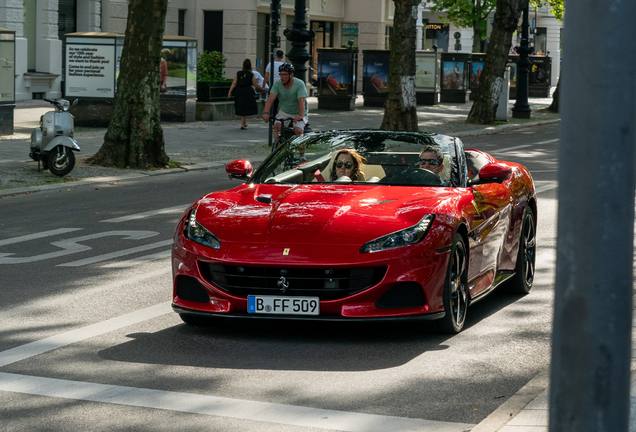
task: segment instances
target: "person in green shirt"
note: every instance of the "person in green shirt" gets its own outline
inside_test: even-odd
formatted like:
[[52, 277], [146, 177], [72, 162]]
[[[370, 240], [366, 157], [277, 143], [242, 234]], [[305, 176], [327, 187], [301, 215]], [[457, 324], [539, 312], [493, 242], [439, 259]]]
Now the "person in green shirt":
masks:
[[[277, 139], [282, 126], [280, 120], [293, 119], [294, 131], [296, 135], [300, 135], [304, 133], [304, 129], [308, 122], [308, 108], [306, 100], [308, 95], [305, 84], [302, 80], [294, 77], [294, 65], [285, 63], [279, 67], [280, 80], [274, 83], [269, 96], [265, 104], [263, 119], [266, 123], [270, 121], [270, 110], [274, 101], [278, 98], [279, 104], [279, 110], [275, 117], [277, 120], [274, 126], [274, 139]], [[299, 148], [300, 157], [304, 159], [304, 148]]]

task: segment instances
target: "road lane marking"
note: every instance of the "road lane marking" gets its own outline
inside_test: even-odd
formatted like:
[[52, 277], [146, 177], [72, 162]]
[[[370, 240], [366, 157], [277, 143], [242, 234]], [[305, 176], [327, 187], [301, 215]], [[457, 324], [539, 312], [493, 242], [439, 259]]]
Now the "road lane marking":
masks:
[[62, 264], [58, 264], [57, 266], [68, 267], [77, 267], [100, 262], [128, 255], [170, 245], [174, 242], [170, 239], [145, 245], [96, 256]]
[[117, 262], [101, 266], [103, 268], [124, 268], [131, 267], [143, 264], [152, 261], [171, 257], [171, 250], [167, 250], [129, 260]]
[[167, 314], [171, 312], [171, 302], [164, 302], [154, 306], [132, 312], [128, 314], [59, 334], [0, 352], [0, 367], [15, 363], [52, 350], [97, 336], [111, 332], [118, 329], [132, 325]]
[[527, 144], [511, 147], [495, 150], [492, 151], [492, 153], [500, 153], [531, 147], [538, 145], [548, 144], [555, 143], [559, 141], [558, 137], [557, 139], [555, 139], [547, 140], [529, 144]]
[[124, 236], [123, 240], [137, 240], [144, 239], [158, 235], [159, 233], [155, 231], [143, 231], [137, 230], [133, 231], [129, 230], [126, 231], [119, 230], [115, 231], [109, 231], [98, 233], [52, 242], [49, 244], [61, 248], [62, 250], [26, 257], [10, 257], [16, 253], [0, 253], [0, 264], [17, 264], [30, 263], [87, 251], [93, 248], [79, 243], [82, 242], [110, 236]]
[[191, 203], [183, 205], [149, 211], [130, 215], [99, 221], [102, 222], [113, 223], [117, 223], [140, 219], [149, 217], [157, 215], [168, 214], [175, 214], [182, 213], [192, 204]]
[[0, 390], [25, 394], [113, 404], [214, 416], [311, 428], [319, 428], [355, 432], [391, 432], [408, 431], [463, 432], [472, 428], [474, 424], [455, 423], [350, 412], [246, 400], [179, 392], [110, 385], [31, 376], [0, 372]]
[[78, 231], [84, 228], [61, 228], [59, 229], [53, 230], [37, 233], [16, 237], [11, 238], [3, 240], [0, 240], [0, 246], [8, 245], [12, 244], [19, 243], [42, 238], [54, 236], [70, 232]]
[[[305, 427], [312, 427], [357, 432], [411, 431], [431, 432], [463, 432], [475, 426], [471, 424], [443, 422], [322, 409], [195, 394], [57, 379], [0, 372], [0, 391], [87, 401], [199, 414]], [[0, 352], [0, 368], [71, 344], [79, 342], [171, 313], [170, 302], [160, 304], [101, 322], [66, 332]]]

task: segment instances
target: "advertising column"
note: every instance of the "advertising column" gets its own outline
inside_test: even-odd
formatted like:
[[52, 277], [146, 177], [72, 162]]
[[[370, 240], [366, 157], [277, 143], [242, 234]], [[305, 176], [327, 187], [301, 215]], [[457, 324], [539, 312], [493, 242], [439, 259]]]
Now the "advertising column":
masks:
[[341, 49], [317, 49], [319, 65], [318, 78], [318, 85], [319, 89], [318, 98], [318, 109], [355, 110], [355, 95], [356, 80], [355, 73], [357, 66], [357, 50]]

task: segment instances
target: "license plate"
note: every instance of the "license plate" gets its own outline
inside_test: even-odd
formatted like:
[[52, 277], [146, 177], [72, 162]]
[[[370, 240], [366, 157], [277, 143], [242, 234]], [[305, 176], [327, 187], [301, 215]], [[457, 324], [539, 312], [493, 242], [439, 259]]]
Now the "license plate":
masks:
[[305, 315], [319, 315], [319, 297], [298, 297], [276, 296], [248, 296], [248, 313], [263, 314]]

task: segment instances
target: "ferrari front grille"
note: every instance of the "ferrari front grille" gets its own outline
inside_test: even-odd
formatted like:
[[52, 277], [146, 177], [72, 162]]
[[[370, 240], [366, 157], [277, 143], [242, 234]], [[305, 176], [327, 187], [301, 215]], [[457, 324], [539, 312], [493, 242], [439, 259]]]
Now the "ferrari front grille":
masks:
[[322, 300], [333, 300], [347, 297], [376, 285], [382, 280], [388, 267], [339, 269], [311, 268], [293, 268], [234, 266], [226, 266], [199, 261], [199, 269], [201, 274], [205, 279], [219, 288], [234, 296], [245, 298], [249, 295], [270, 295], [309, 296], [318, 297]]

